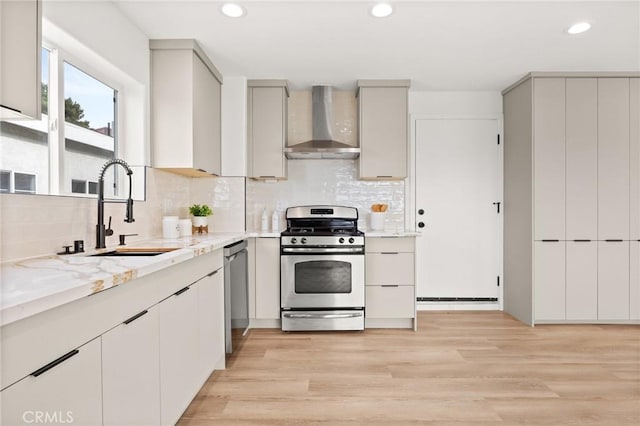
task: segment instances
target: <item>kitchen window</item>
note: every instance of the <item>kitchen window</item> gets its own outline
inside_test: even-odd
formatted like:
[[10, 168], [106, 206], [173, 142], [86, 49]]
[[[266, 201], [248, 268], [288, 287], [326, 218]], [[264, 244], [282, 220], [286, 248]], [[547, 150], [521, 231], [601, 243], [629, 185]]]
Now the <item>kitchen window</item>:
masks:
[[[23, 171], [3, 178], [2, 192], [61, 195], [97, 194], [97, 176], [105, 162], [118, 156], [117, 124], [118, 96], [117, 82], [105, 82], [94, 75], [99, 73], [93, 70], [83, 62], [53, 45], [47, 44], [41, 52], [42, 75], [41, 88], [42, 116], [40, 120], [9, 120], [0, 122], [0, 169]], [[129, 190], [124, 188], [127, 180], [122, 172], [114, 168], [105, 177], [105, 196], [116, 197]]]

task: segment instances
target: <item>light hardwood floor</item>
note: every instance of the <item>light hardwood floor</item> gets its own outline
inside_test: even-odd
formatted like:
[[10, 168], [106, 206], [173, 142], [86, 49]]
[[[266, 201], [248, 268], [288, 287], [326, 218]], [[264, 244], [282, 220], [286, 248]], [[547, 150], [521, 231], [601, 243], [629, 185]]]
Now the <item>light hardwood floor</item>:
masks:
[[343, 332], [285, 333], [278, 330], [251, 330], [249, 336], [227, 361], [227, 369], [213, 374], [184, 414], [178, 425], [231, 425], [244, 424], [267, 425], [386, 425], [419, 424], [457, 425], [466, 424], [504, 425], [523, 424], [556, 425], [563, 424], [640, 425], [640, 327], [625, 325], [546, 325], [531, 328], [501, 312], [424, 312], [419, 312], [418, 331], [398, 330], [367, 330], [363, 332]]

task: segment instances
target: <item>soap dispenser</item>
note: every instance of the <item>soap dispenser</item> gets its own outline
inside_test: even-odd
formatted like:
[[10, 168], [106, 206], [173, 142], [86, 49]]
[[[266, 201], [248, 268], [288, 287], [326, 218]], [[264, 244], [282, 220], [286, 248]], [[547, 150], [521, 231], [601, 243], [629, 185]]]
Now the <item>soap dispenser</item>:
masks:
[[278, 212], [275, 208], [272, 215], [272, 222], [271, 224], [272, 232], [279, 232], [280, 225], [279, 224], [279, 217]]
[[263, 211], [261, 217], [261, 231], [264, 232], [268, 232], [268, 218], [266, 208], [263, 208]]

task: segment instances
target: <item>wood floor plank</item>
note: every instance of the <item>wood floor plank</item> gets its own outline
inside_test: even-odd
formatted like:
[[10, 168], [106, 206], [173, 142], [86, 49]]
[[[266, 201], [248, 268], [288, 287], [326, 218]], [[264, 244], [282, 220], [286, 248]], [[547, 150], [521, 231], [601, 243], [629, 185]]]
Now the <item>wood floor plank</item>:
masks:
[[532, 328], [501, 312], [418, 312], [418, 332], [407, 330], [367, 330], [363, 332], [288, 333], [272, 329], [253, 329], [227, 360], [227, 369], [213, 373], [180, 421], [180, 425], [430, 425], [579, 425], [640, 425], [640, 327], [621, 325], [543, 325]]

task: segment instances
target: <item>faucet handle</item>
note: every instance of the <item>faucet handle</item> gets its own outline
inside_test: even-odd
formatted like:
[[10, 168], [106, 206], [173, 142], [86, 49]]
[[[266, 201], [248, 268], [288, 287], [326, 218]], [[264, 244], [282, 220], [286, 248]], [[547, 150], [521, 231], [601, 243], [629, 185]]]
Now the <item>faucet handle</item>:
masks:
[[113, 235], [114, 232], [112, 228], [111, 230], [111, 224], [112, 218], [113, 217], [109, 216], [109, 220], [107, 229], [105, 231], [105, 235], [108, 236], [109, 236]]
[[135, 233], [133, 234], [120, 234], [119, 237], [119, 245], [125, 245], [125, 238], [128, 236], [136, 236], [140, 234]]

